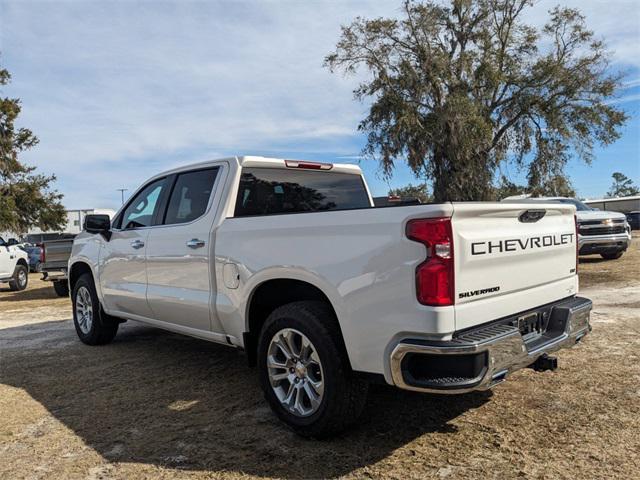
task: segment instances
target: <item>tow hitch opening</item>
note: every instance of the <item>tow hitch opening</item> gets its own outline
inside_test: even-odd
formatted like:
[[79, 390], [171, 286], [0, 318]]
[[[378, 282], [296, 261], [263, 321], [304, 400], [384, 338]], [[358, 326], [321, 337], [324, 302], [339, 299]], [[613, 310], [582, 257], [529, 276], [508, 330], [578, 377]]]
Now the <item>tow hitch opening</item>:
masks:
[[551, 356], [547, 354], [544, 354], [538, 358], [531, 366], [536, 372], [553, 371], [557, 369], [558, 365], [558, 361], [557, 357]]

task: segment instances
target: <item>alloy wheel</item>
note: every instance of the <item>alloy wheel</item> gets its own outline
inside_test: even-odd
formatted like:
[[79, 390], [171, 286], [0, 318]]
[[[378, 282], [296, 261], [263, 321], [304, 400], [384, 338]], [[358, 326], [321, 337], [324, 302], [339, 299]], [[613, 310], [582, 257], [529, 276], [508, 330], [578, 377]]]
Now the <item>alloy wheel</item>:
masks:
[[20, 269], [18, 273], [18, 279], [17, 277], [19, 287], [22, 289], [26, 287], [27, 281], [27, 274], [24, 269]]
[[283, 407], [292, 414], [301, 417], [307, 417], [316, 412], [320, 406], [324, 395], [324, 378], [322, 365], [316, 349], [310, 340], [300, 331], [290, 328], [286, 328], [277, 332], [271, 340], [267, 353], [267, 365], [269, 381], [274, 392]]
[[88, 334], [91, 329], [93, 321], [93, 311], [91, 295], [89, 291], [85, 286], [81, 286], [76, 293], [76, 305], [75, 309], [77, 322], [80, 329], [84, 334]]

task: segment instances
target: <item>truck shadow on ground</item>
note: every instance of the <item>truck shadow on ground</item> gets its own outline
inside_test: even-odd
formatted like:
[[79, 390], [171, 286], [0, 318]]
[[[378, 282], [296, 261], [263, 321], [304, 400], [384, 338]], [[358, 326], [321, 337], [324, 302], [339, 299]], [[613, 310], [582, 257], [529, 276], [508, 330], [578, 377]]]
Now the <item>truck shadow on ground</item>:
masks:
[[[35, 273], [31, 273], [29, 276], [29, 285], [26, 290], [20, 291], [12, 291], [7, 284], [0, 284], [1, 301], [22, 301], [39, 300], [58, 299], [62, 298], [57, 295], [51, 282], [44, 282], [39, 280], [41, 274]], [[69, 297], [65, 298], [70, 302]]]
[[34, 300], [48, 300], [61, 298], [55, 292], [52, 286], [48, 285], [47, 286], [39, 287], [21, 291], [11, 291], [10, 288], [0, 288], [0, 292], [2, 295], [2, 301], [15, 301], [20, 302]]
[[[478, 408], [490, 398], [491, 393], [477, 393], [460, 396], [433, 396], [410, 393], [384, 386], [373, 387], [362, 419], [354, 429], [333, 440], [318, 441], [301, 439], [280, 424], [265, 404], [255, 370], [247, 368], [245, 358], [233, 349], [149, 328], [125, 324], [113, 344], [101, 347], [88, 347], [70, 340], [75, 334], [71, 321], [60, 322], [60, 334], [66, 340], [57, 347], [49, 344], [28, 348], [4, 348], [1, 382], [25, 390], [57, 419], [83, 439], [85, 443], [110, 461], [137, 462], [205, 472], [241, 472], [247, 474], [288, 478], [312, 478], [341, 476], [380, 460], [419, 436], [429, 432], [456, 433], [456, 427], [449, 422], [469, 409]], [[26, 337], [35, 335], [32, 324], [29, 329], [22, 327], [0, 330], [0, 337], [10, 329], [12, 339], [20, 339], [22, 328]]]

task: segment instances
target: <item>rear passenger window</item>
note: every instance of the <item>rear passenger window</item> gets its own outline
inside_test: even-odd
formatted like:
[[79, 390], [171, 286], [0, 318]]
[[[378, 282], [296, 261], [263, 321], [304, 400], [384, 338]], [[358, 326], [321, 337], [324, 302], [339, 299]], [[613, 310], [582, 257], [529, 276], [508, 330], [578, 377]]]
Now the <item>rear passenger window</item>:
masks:
[[370, 201], [361, 177], [353, 174], [304, 170], [293, 170], [266, 168], [243, 168], [235, 208], [235, 217], [243, 216], [322, 211], [364, 208], [370, 207]]
[[198, 218], [204, 214], [207, 208], [218, 170], [218, 168], [183, 173], [178, 175], [170, 197], [164, 223], [167, 224], [177, 224], [190, 222]]

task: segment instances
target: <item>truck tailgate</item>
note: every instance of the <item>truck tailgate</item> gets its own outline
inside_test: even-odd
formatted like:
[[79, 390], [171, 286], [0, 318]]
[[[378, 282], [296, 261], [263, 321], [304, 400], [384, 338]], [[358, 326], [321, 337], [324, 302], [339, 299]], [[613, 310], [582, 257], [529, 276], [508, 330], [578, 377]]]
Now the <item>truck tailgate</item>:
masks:
[[44, 242], [44, 250], [45, 262], [43, 266], [43, 270], [52, 269], [66, 269], [69, 258], [70, 257], [73, 245], [73, 238], [66, 239], [47, 241]]
[[474, 204], [460, 203], [455, 205], [452, 219], [454, 239], [456, 313], [456, 330], [462, 329], [560, 299], [577, 293], [575, 220], [573, 206], [556, 204]]

